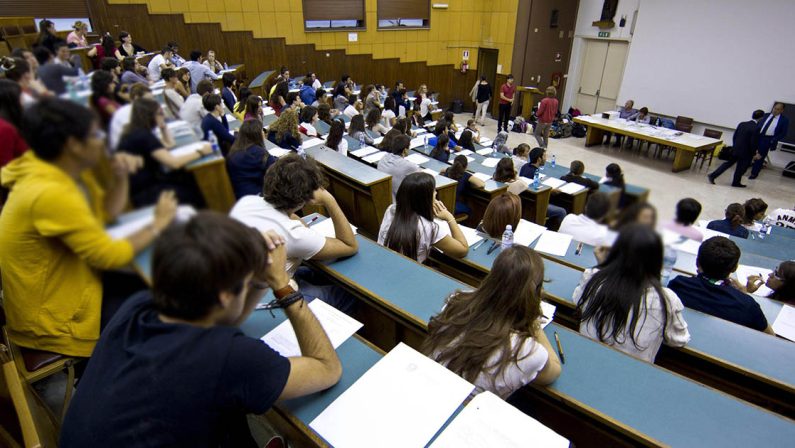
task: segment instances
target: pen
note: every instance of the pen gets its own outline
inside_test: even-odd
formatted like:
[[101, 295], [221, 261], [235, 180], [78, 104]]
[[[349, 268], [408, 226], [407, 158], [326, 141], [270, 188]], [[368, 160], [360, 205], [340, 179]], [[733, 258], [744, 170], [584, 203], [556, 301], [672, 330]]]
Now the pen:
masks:
[[308, 224], [310, 225], [314, 223], [315, 221], [319, 219], [319, 216], [316, 216], [314, 217], [310, 220]]
[[561, 344], [559, 338], [558, 334], [555, 330], [554, 335], [555, 339], [559, 356], [560, 359], [562, 364], [565, 364], [565, 359]]
[[492, 243], [492, 245], [487, 252], [487, 255], [489, 255], [496, 250], [497, 247], [499, 247], [496, 241]]
[[485, 238], [482, 239], [472, 247], [473, 252], [475, 250], [476, 250], [488, 240]]
[[576, 247], [575, 254], [576, 255], [580, 255], [582, 251], [583, 245], [583, 243], [581, 242], [579, 242]]

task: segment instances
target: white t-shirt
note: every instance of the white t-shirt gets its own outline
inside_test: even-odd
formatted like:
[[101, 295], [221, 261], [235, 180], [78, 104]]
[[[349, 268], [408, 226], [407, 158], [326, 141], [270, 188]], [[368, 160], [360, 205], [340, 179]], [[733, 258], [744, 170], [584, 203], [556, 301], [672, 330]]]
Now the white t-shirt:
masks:
[[558, 231], [560, 233], [571, 235], [576, 240], [592, 246], [611, 246], [616, 238], [615, 232], [610, 231], [606, 225], [598, 223], [583, 214], [578, 215], [574, 214], [568, 214], [563, 220]]
[[[430, 221], [423, 217], [419, 217], [418, 224], [418, 230], [419, 242], [417, 250], [417, 261], [421, 263], [426, 260], [430, 252], [432, 246], [451, 234], [449, 226], [446, 222], [436, 219]], [[385, 246], [386, 237], [394, 218], [396, 205], [392, 204], [386, 211], [378, 235], [378, 243]]]
[[420, 116], [424, 118], [429, 113], [432, 101], [428, 98], [426, 97], [421, 101], [420, 106]]
[[344, 109], [343, 113], [351, 118], [359, 114], [359, 112], [353, 105], [349, 105]]
[[795, 228], [795, 210], [789, 209], [779, 208], [769, 214], [767, 218], [772, 220], [778, 226], [789, 228]]
[[180, 110], [180, 119], [181, 119], [187, 122], [194, 128], [199, 128], [201, 125], [202, 118], [207, 114], [207, 112], [202, 103], [202, 98], [200, 95], [193, 93], [185, 101]]
[[385, 109], [382, 113], [382, 119], [383, 125], [387, 128], [391, 128], [391, 119], [396, 118], [395, 112], [389, 109]]
[[230, 212], [230, 216], [239, 221], [260, 231], [273, 230], [285, 239], [287, 252], [286, 269], [288, 274], [292, 276], [304, 260], [310, 259], [322, 250], [326, 242], [325, 236], [306, 226], [299, 220], [293, 220], [285, 213], [276, 209], [257, 194], [241, 197]]
[[[496, 368], [480, 373], [474, 383], [479, 391], [490, 391], [505, 399], [515, 391], [534, 380], [547, 363], [549, 355], [546, 349], [531, 338], [521, 338], [517, 333], [512, 333], [511, 338], [512, 351], [519, 347], [518, 363], [508, 366], [500, 376], [496, 376]], [[492, 365], [498, 361], [501, 352], [496, 352], [487, 360], [487, 365]]]
[[179, 119], [182, 108], [186, 100], [174, 89], [166, 88], [163, 90], [164, 100], [164, 105], [163, 109], [166, 114], [167, 118], [174, 119]]
[[149, 79], [154, 82], [160, 81], [161, 77], [161, 65], [165, 64], [166, 61], [162, 54], [158, 54], [151, 59], [147, 67]]
[[[675, 347], [683, 347], [691, 338], [682, 314], [684, 307], [676, 293], [664, 286], [663, 290], [667, 305], [667, 324], [665, 329], [662, 328], [664, 317], [663, 313], [662, 302], [656, 291], [652, 288], [648, 289], [640, 308], [644, 315], [639, 318], [635, 331], [635, 337], [638, 347], [636, 347], [629, 335], [629, 324], [632, 319], [631, 311], [624, 332], [620, 333], [617, 340], [607, 339], [605, 343], [629, 355], [648, 362], [653, 362], [662, 343]], [[586, 285], [597, 270], [593, 268], [585, 270], [578, 285], [573, 294], [573, 299], [575, 303], [579, 301]], [[590, 320], [580, 324], [580, 333], [594, 340], [599, 341], [598, 330], [594, 322]]]
[[347, 141], [344, 137], [339, 143], [337, 149], [339, 153], [345, 156], [347, 156], [348, 152], [348, 145]]
[[314, 90], [320, 89], [322, 86], [321, 82], [316, 78], [313, 83], [312, 86]]
[[125, 126], [131, 121], [132, 104], [126, 104], [117, 109], [112, 116], [109, 127], [109, 141], [110, 149], [113, 153], [118, 147], [119, 142]]

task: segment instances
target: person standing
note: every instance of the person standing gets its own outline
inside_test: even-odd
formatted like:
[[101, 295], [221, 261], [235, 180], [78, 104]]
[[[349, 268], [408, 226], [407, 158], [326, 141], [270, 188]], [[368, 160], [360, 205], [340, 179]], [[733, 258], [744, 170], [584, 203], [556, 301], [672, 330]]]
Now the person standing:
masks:
[[732, 186], [742, 188], [748, 187], [740, 182], [742, 177], [755, 158], [759, 145], [759, 141], [758, 124], [764, 115], [763, 110], [755, 110], [752, 115], [752, 120], [740, 123], [737, 127], [733, 135], [733, 143], [731, 158], [723, 163], [712, 173], [708, 175], [709, 182], [715, 185], [715, 180], [724, 172], [736, 163]]
[[509, 132], [508, 123], [513, 104], [516, 88], [514, 84], [514, 79], [512, 74], [508, 74], [506, 83], [501, 86], [500, 91], [499, 113], [498, 120], [498, 127], [497, 131], [504, 130], [505, 132]]
[[781, 115], [784, 110], [784, 104], [778, 101], [774, 106], [771, 113], [765, 114], [759, 124], [759, 142], [757, 151], [757, 155], [753, 164], [750, 179], [757, 179], [769, 151], [776, 149], [779, 141], [787, 135], [789, 121], [787, 117]]
[[541, 102], [536, 114], [538, 120], [534, 129], [534, 135], [540, 147], [547, 148], [548, 144], [548, 132], [558, 112], [559, 103], [556, 97], [556, 88], [552, 86], [546, 87], [546, 97]]
[[492, 94], [492, 89], [487, 81], [485, 76], [481, 76], [480, 81], [477, 86], [477, 90], [475, 97], [477, 106], [476, 111], [476, 118], [482, 126], [485, 126], [485, 119]]

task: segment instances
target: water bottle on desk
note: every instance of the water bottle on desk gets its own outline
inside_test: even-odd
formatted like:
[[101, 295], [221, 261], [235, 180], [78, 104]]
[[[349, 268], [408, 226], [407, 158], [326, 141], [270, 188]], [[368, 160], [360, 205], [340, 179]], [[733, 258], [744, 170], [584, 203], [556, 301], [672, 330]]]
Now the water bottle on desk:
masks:
[[306, 153], [302, 142], [298, 147], [296, 151], [297, 151], [297, 153], [301, 158], [306, 159]]
[[554, 168], [556, 167], [556, 156], [554, 155], [552, 155], [551, 162], [551, 167]]
[[76, 81], [73, 79], [69, 79], [66, 83], [67, 90], [69, 99], [74, 102], [78, 101], [77, 100], [77, 98]]
[[223, 67], [225, 71], [229, 69], [228, 64], [225, 62], [224, 61]]
[[539, 170], [536, 170], [535, 174], [534, 172], [533, 183], [533, 189], [538, 190], [540, 186], [540, 177]]
[[766, 218], [762, 221], [760, 229], [758, 233], [758, 238], [760, 239], [764, 239], [767, 235], [768, 232], [770, 228], [770, 222], [768, 218]]
[[666, 286], [669, 281], [675, 264], [678, 258], [678, 254], [676, 250], [669, 245], [664, 246], [663, 269], [661, 279], [661, 285]]
[[212, 150], [214, 154], [220, 153], [220, 149], [219, 144], [217, 138], [214, 133], [211, 131], [209, 132], [208, 133], [208, 142], [210, 143]]
[[424, 136], [424, 144], [423, 149], [427, 148], [428, 147], [429, 137], [427, 133]]
[[497, 157], [498, 156], [497, 149], [497, 144], [496, 140], [492, 142], [492, 152], [491, 156], [493, 157]]
[[507, 224], [504, 232], [502, 236], [501, 247], [502, 251], [508, 249], [513, 246], [514, 239], [514, 235], [512, 230], [512, 226]]
[[358, 138], [359, 142], [359, 149], [361, 149], [365, 147], [365, 136], [363, 131], [360, 131], [359, 134]]

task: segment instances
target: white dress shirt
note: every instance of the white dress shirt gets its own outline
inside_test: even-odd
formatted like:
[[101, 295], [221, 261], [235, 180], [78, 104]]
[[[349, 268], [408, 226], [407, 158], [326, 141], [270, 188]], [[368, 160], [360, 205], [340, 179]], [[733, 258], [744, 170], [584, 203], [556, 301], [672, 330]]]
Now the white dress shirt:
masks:
[[[771, 114], [762, 126], [763, 130], [767, 125], [767, 129], [764, 135], [767, 136], [773, 136], [779, 120], [779, 115], [774, 116]], [[769, 125], [768, 127], [768, 123], [770, 123]]]

